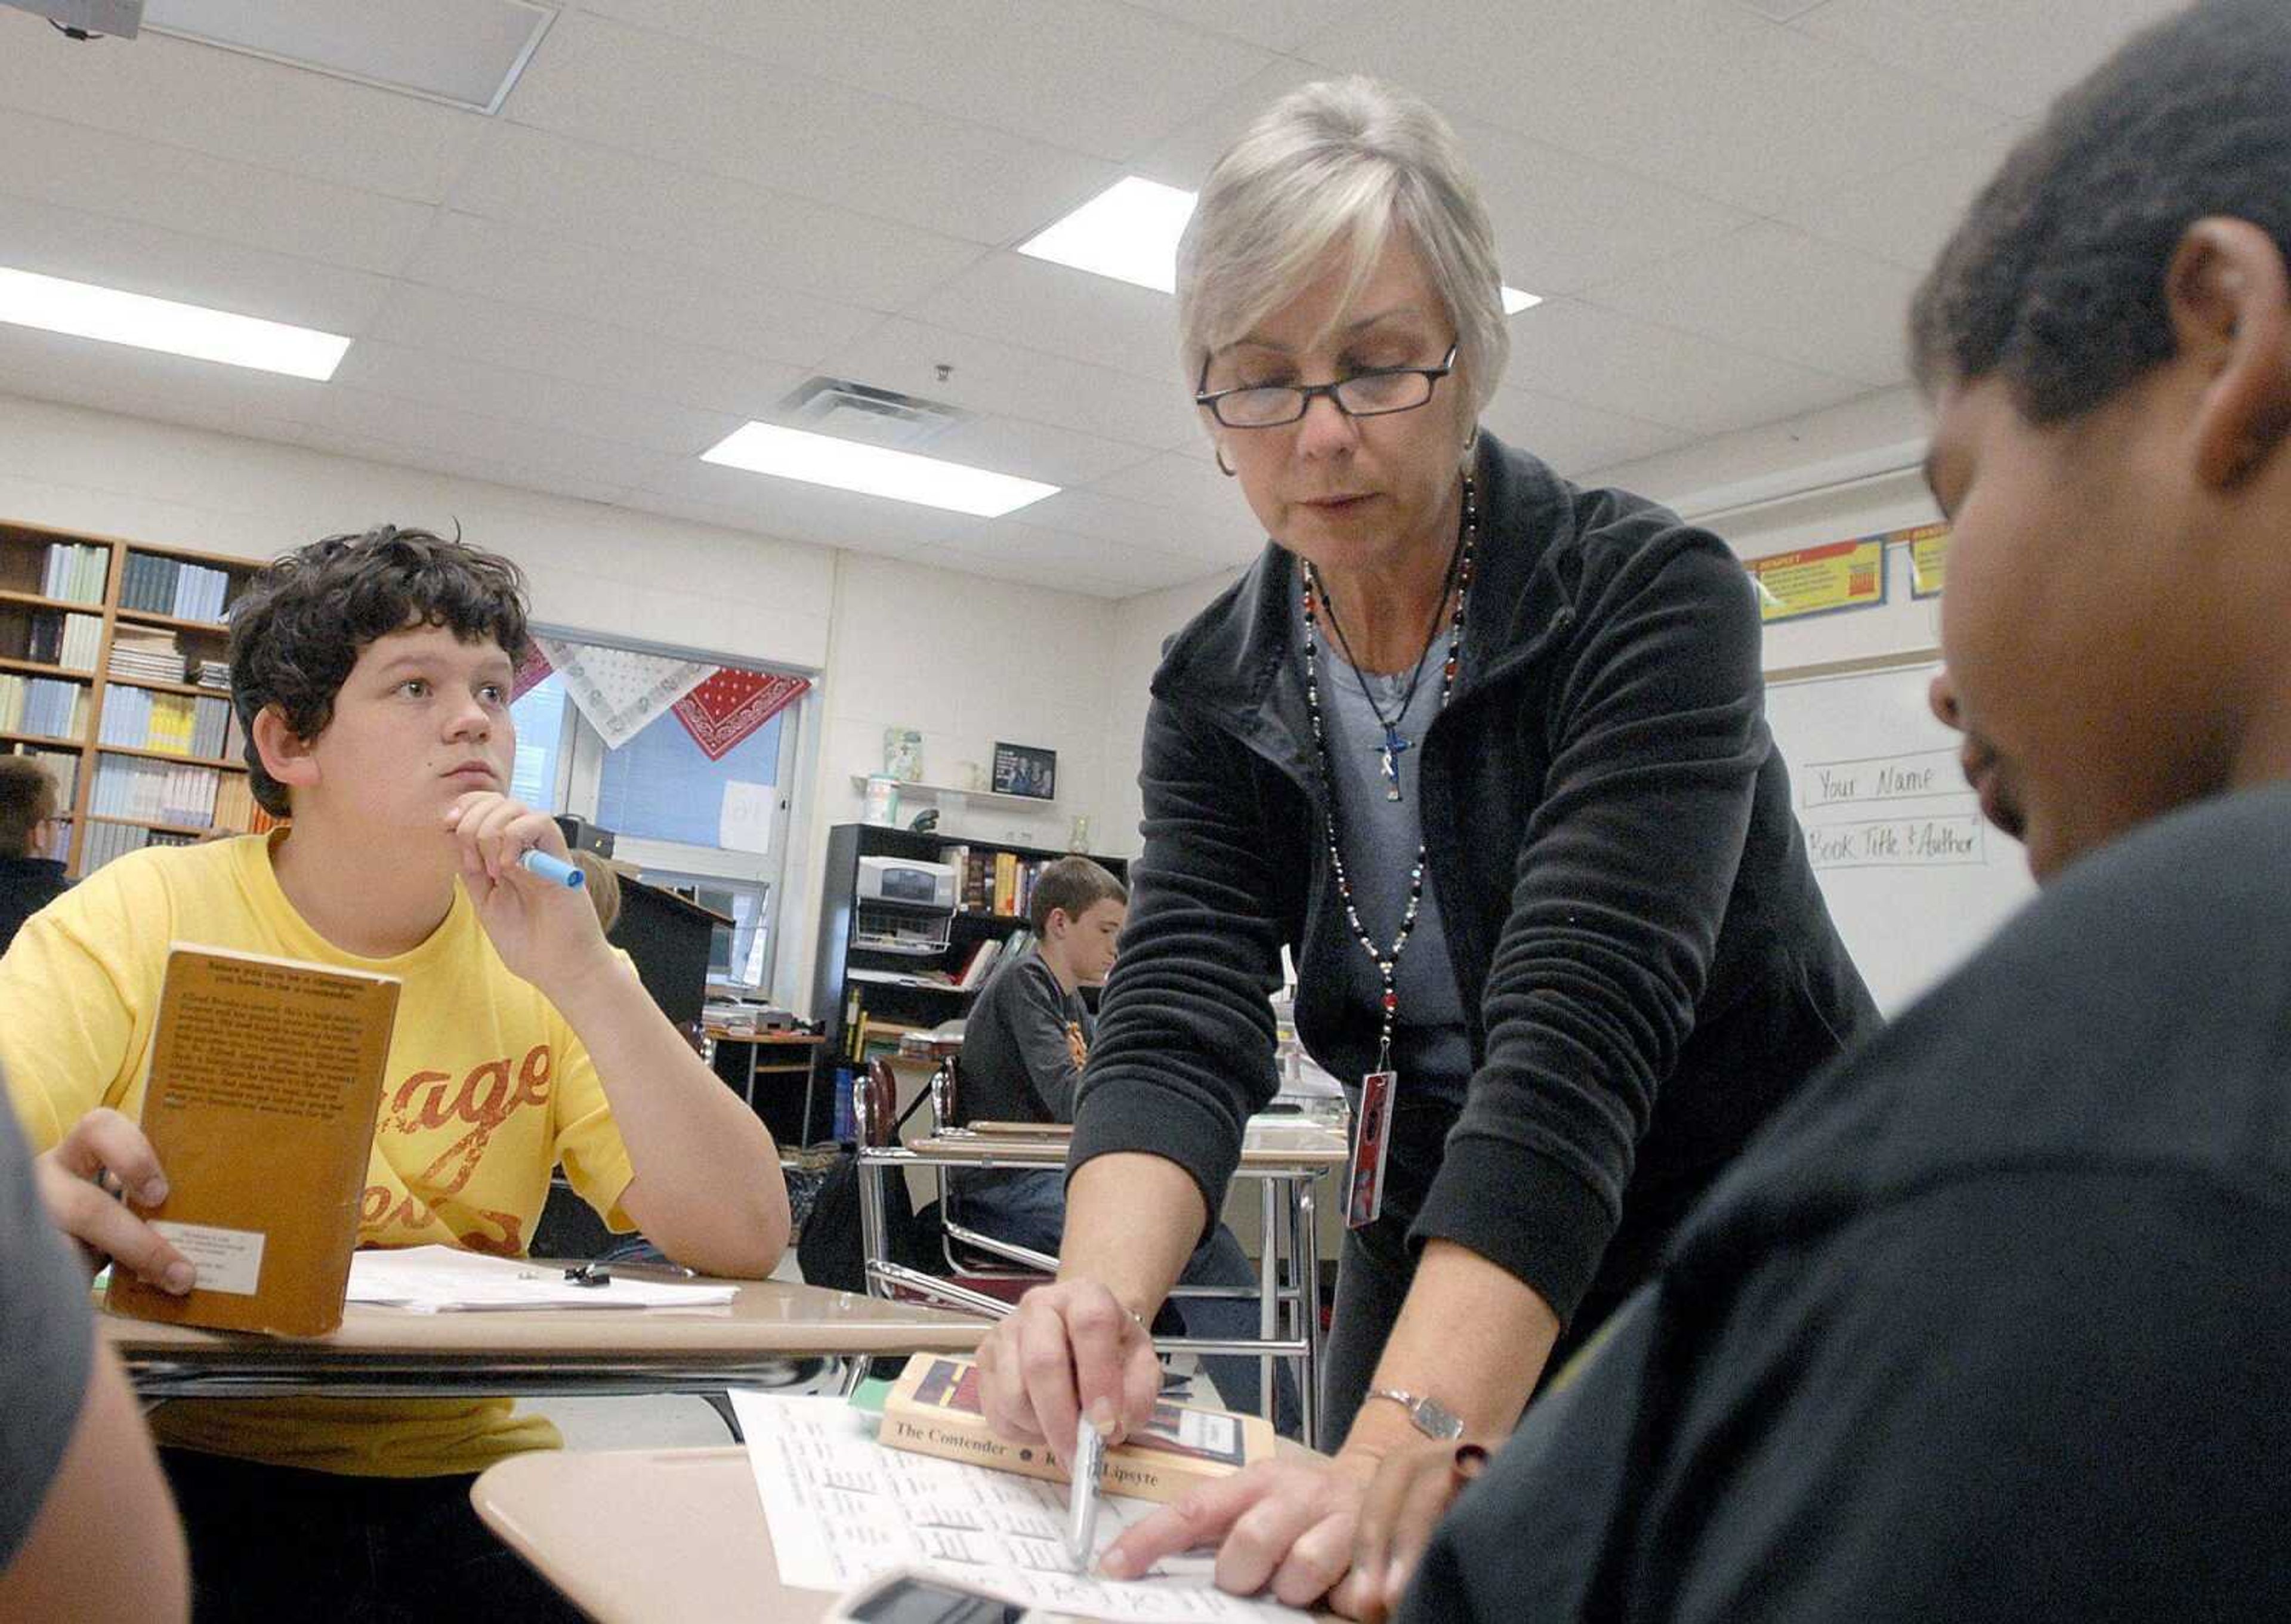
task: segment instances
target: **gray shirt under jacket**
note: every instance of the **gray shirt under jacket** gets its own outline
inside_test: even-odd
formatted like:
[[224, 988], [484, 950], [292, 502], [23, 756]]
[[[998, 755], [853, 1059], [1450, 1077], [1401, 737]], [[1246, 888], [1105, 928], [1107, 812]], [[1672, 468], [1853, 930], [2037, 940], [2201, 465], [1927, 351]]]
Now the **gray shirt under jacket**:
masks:
[[[1338, 803], [1338, 832], [1360, 920], [1381, 955], [1388, 954], [1404, 914], [1410, 874], [1422, 840], [1419, 746], [1439, 709], [1440, 671], [1449, 635], [1444, 619], [1435, 636], [1412, 698], [1406, 693], [1412, 673], [1356, 674], [1337, 648], [1324, 607], [1320, 634], [1320, 691]], [[1393, 1061], [1401, 1091], [1413, 1101], [1430, 1097], [1459, 1110], [1472, 1070], [1470, 1036], [1449, 953], [1438, 898], [1427, 885], [1420, 900], [1418, 919], [1394, 970], [1397, 1003]], [[1343, 961], [1346, 1001], [1372, 1005], [1381, 997], [1382, 983], [1377, 966], [1356, 939]], [[1382, 764], [1383, 724], [1362, 687], [1363, 681], [1387, 716], [1406, 703], [1397, 725], [1410, 746], [1396, 756], [1403, 799], [1390, 800]], [[1359, 1076], [1339, 1078], [1347, 1089], [1357, 1089]]]
[[65, 1239], [52, 1227], [39, 1198], [19, 1123], [0, 1091], [0, 1403], [6, 1403], [6, 1423], [0, 1426], [0, 1571], [12, 1564], [36, 1522], [76, 1428], [92, 1363], [93, 1331], [87, 1276]]

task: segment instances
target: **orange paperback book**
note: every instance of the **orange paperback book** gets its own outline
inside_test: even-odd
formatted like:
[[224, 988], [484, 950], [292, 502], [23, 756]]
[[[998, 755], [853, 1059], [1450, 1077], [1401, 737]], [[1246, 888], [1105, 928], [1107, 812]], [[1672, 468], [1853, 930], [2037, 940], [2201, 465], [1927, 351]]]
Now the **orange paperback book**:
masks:
[[[912, 1355], [885, 1402], [879, 1441], [887, 1446], [1057, 1482], [1067, 1479], [1050, 1451], [1042, 1445], [1004, 1440], [989, 1430], [979, 1398], [977, 1367], [969, 1361], [927, 1353]], [[1159, 1402], [1149, 1429], [1107, 1451], [1101, 1482], [1105, 1493], [1159, 1501], [1170, 1501], [1204, 1481], [1228, 1475], [1274, 1454], [1274, 1435], [1269, 1423], [1258, 1416], [1175, 1405]]]
[[340, 1324], [399, 989], [395, 977], [180, 944], [170, 949], [141, 1122], [170, 1185], [166, 1201], [139, 1211], [195, 1265], [198, 1282], [181, 1298], [114, 1270], [106, 1306], [125, 1315], [216, 1328], [301, 1336], [322, 1334]]

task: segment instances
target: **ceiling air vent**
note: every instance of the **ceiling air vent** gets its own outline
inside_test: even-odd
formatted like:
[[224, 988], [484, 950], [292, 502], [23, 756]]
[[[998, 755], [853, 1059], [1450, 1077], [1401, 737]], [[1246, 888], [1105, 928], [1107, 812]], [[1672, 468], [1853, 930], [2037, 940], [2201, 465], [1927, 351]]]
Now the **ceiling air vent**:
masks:
[[771, 415], [783, 425], [901, 451], [918, 451], [968, 415], [953, 406], [840, 379], [818, 375], [806, 382], [781, 402]]

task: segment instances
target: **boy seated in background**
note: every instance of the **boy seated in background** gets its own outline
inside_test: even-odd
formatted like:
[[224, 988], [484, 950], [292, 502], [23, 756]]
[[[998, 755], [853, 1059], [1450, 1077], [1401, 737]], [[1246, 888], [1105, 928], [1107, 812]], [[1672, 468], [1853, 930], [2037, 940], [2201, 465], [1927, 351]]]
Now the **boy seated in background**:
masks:
[[29, 754], [0, 754], [0, 953], [4, 953], [25, 920], [69, 888], [63, 862], [51, 854], [50, 848], [58, 822], [59, 797], [57, 782], [36, 757]]
[[[1978, 956], [1801, 1095], [1685, 1221], [1659, 1277], [1624, 1307], [1572, 1386], [1544, 1400], [1438, 1531], [1402, 1612], [1410, 1620], [1853, 1620], [2291, 1619], [2291, 9], [2280, 0], [2214, 0], [2152, 28], [2057, 103], [1978, 200], [1916, 300], [1913, 357], [1936, 412], [1926, 477], [1953, 526], [1934, 709], [1964, 732], [1964, 767], [1989, 818], [2022, 840], [2044, 892]], [[1395, 1481], [1359, 1559], [1415, 1556]]]
[[[995, 970], [965, 1018], [956, 1106], [961, 1122], [1073, 1122], [1077, 1084], [1094, 1037], [1095, 1022], [1078, 989], [1102, 984], [1113, 965], [1128, 903], [1128, 892], [1114, 874], [1084, 856], [1069, 856], [1049, 863], [1037, 877], [1028, 912], [1036, 945]], [[953, 1218], [970, 1229], [1052, 1256], [1058, 1253], [1065, 1218], [1063, 1170], [1008, 1170], [951, 1173]], [[1180, 1284], [1251, 1289], [1248, 1297], [1171, 1298], [1189, 1338], [1235, 1339], [1259, 1336], [1259, 1276], [1229, 1229], [1220, 1222], [1202, 1240], [1180, 1280]], [[1262, 1397], [1257, 1357], [1206, 1356], [1203, 1365], [1227, 1407], [1255, 1413]], [[1292, 1378], [1279, 1367], [1277, 1424], [1292, 1436], [1297, 1427]]]
[[[527, 640], [523, 583], [513, 563], [424, 532], [386, 527], [305, 546], [261, 573], [232, 609], [229, 661], [254, 799], [291, 824], [267, 835], [133, 853], [105, 865], [28, 924], [0, 965], [0, 1055], [55, 1221], [96, 1255], [174, 1291], [190, 1288], [193, 1267], [103, 1185], [155, 1203], [167, 1178], [137, 1127], [168, 945], [181, 941], [387, 973], [403, 983], [360, 1217], [361, 1246], [439, 1243], [507, 1257], [524, 1253], [556, 1165], [615, 1230], [639, 1227], [671, 1257], [707, 1274], [762, 1277], [779, 1261], [790, 1217], [776, 1151], [757, 1118], [704, 1067], [604, 939], [586, 895], [528, 874], [518, 862], [528, 848], [565, 856], [554, 821], [505, 795], [515, 755], [510, 673]], [[505, 1455], [559, 1442], [544, 1418], [515, 1416], [508, 1400], [267, 1400], [174, 1402], [154, 1413], [154, 1431], [189, 1529], [201, 1618], [283, 1619], [408, 1609], [416, 1616], [566, 1617], [562, 1603], [478, 1524], [466, 1499], [471, 1475]]]

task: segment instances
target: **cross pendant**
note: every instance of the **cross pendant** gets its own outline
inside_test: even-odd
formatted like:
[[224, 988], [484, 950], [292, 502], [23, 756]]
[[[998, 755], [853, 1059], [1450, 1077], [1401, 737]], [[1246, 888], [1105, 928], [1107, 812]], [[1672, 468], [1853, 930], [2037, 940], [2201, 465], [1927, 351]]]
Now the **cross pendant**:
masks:
[[1378, 747], [1387, 786], [1386, 795], [1388, 801], [1398, 801], [1403, 799], [1400, 784], [1400, 755], [1410, 747], [1410, 742], [1395, 729], [1387, 728], [1383, 744]]

